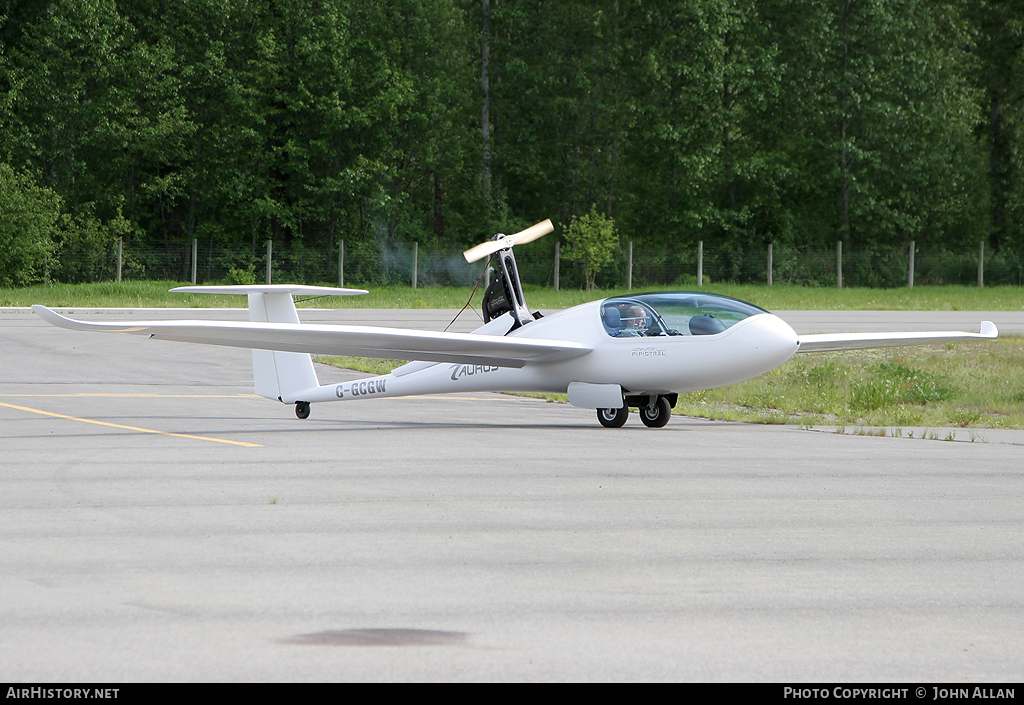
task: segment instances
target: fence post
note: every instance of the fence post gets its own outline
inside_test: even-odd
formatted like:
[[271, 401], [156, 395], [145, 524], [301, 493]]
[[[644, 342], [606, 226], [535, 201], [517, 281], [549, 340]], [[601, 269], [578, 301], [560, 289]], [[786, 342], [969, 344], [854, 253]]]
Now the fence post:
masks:
[[560, 242], [556, 240], [554, 251], [554, 286], [555, 292], [559, 290], [560, 257]]
[[122, 281], [122, 272], [123, 250], [123, 238], [117, 238], [117, 258], [116, 279], [117, 283]]
[[417, 289], [418, 260], [418, 241], [413, 243], [412, 279], [412, 289]]
[[192, 285], [196, 285], [197, 281], [197, 238], [194, 238], [192, 245], [191, 280]]
[[979, 242], [978, 270], [977, 279], [977, 286], [980, 288], [984, 286], [984, 241]]
[[632, 288], [633, 257], [633, 245], [632, 241], [628, 241], [627, 246], [628, 255], [627, 278], [627, 290], [631, 290]]
[[908, 288], [913, 288], [914, 284], [915, 251], [915, 241], [911, 239], [909, 247], [908, 283]]
[[268, 240], [266, 243], [266, 284], [271, 286], [272, 280], [272, 240]]
[[703, 241], [698, 241], [697, 271], [697, 287], [703, 287]]
[[339, 240], [339, 257], [338, 262], [339, 276], [338, 280], [340, 289], [344, 287], [344, 240]]
[[773, 282], [773, 243], [769, 242], [767, 246], [767, 286], [771, 287]]
[[842, 269], [843, 265], [842, 258], [842, 241], [838, 240], [836, 247], [836, 258], [837, 280], [837, 289], [842, 289], [843, 282], [842, 279]]

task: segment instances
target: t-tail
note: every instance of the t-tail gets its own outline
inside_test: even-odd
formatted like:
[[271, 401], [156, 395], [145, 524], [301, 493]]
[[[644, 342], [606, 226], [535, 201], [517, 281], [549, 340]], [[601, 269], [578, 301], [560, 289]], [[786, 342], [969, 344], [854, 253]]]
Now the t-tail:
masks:
[[[309, 401], [320, 387], [314, 368], [311, 355], [306, 353], [252, 349], [254, 390], [257, 395], [296, 405], [296, 413], [301, 419], [309, 416]], [[359, 295], [369, 293], [365, 290], [325, 287], [290, 285], [236, 285], [232, 286], [189, 286], [174, 288], [171, 292], [241, 295], [247, 295], [250, 321], [260, 323], [280, 323], [299, 324], [299, 319], [293, 296]]]

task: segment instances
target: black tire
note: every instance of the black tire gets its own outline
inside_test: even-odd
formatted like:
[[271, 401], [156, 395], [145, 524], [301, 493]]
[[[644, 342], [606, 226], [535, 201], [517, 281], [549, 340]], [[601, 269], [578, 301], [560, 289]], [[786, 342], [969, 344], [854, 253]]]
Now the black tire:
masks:
[[618, 428], [624, 425], [628, 417], [629, 408], [624, 405], [618, 409], [597, 409], [597, 416], [601, 425], [607, 428]]
[[660, 428], [665, 426], [668, 422], [671, 416], [671, 406], [668, 400], [663, 396], [659, 396], [652, 408], [645, 406], [641, 406], [639, 410], [641, 419], [645, 426], [652, 428]]
[[305, 419], [309, 417], [310, 413], [310, 402], [296, 402], [295, 407], [295, 412], [296, 416], [300, 419]]

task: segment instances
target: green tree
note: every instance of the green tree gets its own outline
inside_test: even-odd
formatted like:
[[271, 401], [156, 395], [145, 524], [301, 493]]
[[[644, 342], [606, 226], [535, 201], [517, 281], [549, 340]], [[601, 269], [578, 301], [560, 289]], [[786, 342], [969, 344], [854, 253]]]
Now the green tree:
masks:
[[801, 200], [814, 210], [812, 222], [831, 224], [825, 232], [856, 243], [936, 239], [949, 232], [950, 219], [968, 207], [975, 177], [970, 136], [978, 118], [971, 89], [966, 83], [965, 29], [945, 4], [894, 0], [847, 0], [832, 7], [810, 2], [800, 8], [804, 14], [801, 46], [792, 48], [789, 77], [804, 76], [804, 81], [790, 83], [801, 94], [790, 121], [801, 130], [797, 163], [807, 196]]
[[[373, 128], [373, 149], [363, 151], [364, 157], [375, 159], [380, 208], [387, 237], [422, 241], [430, 235], [437, 241], [446, 240], [447, 201], [460, 190], [479, 194], [473, 183], [473, 163], [480, 152], [469, 145], [475, 145], [472, 113], [475, 88], [464, 12], [451, 0], [405, 0], [383, 4], [368, 1], [360, 9], [355, 47], [360, 57], [361, 91], [372, 85], [371, 99], [377, 107]], [[454, 217], [456, 224], [480, 226], [471, 201], [454, 198], [465, 209], [463, 218]], [[463, 233], [462, 237], [476, 237], [476, 232]]]
[[573, 216], [565, 231], [566, 257], [577, 262], [583, 267], [586, 290], [593, 290], [596, 276], [599, 271], [611, 262], [618, 244], [618, 237], [613, 219], [597, 213], [595, 207], [591, 206], [590, 212], [582, 216]]
[[4, 146], [14, 164], [27, 166], [40, 175], [43, 183], [61, 195], [71, 216], [82, 223], [95, 218], [101, 223], [112, 223], [121, 216], [129, 221], [129, 236], [147, 231], [159, 231], [163, 223], [154, 214], [177, 186], [173, 176], [184, 142], [193, 132], [180, 99], [173, 45], [166, 39], [152, 40], [131, 23], [113, 0], [86, 3], [56, 0], [42, 13], [9, 29], [16, 38], [2, 71], [6, 97]]
[[985, 0], [964, 5], [964, 12], [976, 37], [973, 48], [977, 61], [974, 79], [981, 94], [978, 101], [982, 109], [982, 119], [977, 129], [980, 144], [987, 158], [987, 181], [990, 242], [997, 253], [1006, 245], [1024, 247], [1024, 192], [1019, 174], [1024, 173], [1023, 143], [1024, 139], [1024, 65], [1024, 4], [1021, 0], [999, 1]]
[[490, 24], [494, 36], [490, 44], [491, 126], [494, 201], [506, 200], [512, 215], [526, 223], [549, 217], [563, 220], [585, 211], [589, 204], [600, 204], [604, 213], [614, 215], [622, 140], [628, 115], [629, 89], [622, 80], [624, 6], [630, 3], [621, 0], [575, 1], [555, 3], [533, 2], [491, 3]]
[[[736, 124], [742, 98], [726, 85], [727, 38], [737, 45], [744, 43], [742, 37], [728, 31], [735, 20], [729, 15], [729, 0], [698, 0], [653, 11], [637, 3], [629, 27], [639, 60], [630, 67], [632, 91], [637, 97], [635, 127], [627, 138], [625, 157], [630, 201], [621, 219], [633, 237], [641, 241], [678, 245], [720, 232], [722, 191], [735, 193], [738, 156], [745, 148], [738, 143], [743, 137]], [[741, 208], [733, 199], [732, 208]]]
[[8, 164], [0, 162], [0, 286], [21, 286], [45, 280], [48, 276], [54, 244], [54, 235], [61, 217], [61, 199], [53, 191], [36, 185], [35, 180], [27, 174], [15, 172]]

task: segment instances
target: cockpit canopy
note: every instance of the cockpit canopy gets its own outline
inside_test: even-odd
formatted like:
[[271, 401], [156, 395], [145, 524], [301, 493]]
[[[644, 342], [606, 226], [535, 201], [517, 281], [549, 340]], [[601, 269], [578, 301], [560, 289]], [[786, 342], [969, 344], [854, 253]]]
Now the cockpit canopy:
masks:
[[751, 304], [724, 296], [699, 292], [666, 292], [609, 298], [601, 305], [601, 318], [607, 333], [613, 337], [638, 337], [692, 335], [710, 335], [722, 332], [741, 320], [767, 311]]

